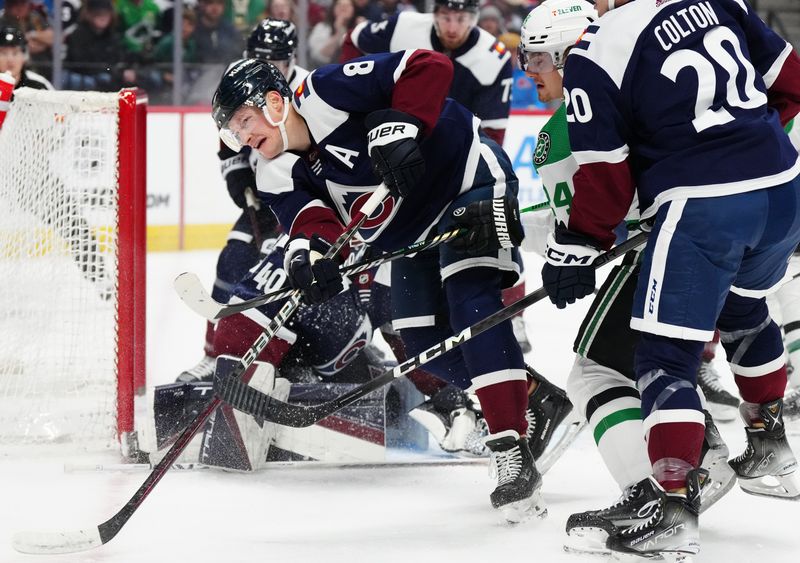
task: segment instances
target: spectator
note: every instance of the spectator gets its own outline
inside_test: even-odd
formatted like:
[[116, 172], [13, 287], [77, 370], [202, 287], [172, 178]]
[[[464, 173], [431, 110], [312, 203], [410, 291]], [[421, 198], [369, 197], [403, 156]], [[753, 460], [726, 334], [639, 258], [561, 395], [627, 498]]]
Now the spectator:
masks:
[[498, 8], [492, 5], [487, 5], [480, 9], [478, 22], [478, 26], [497, 38], [501, 35], [505, 33], [504, 19], [502, 14]]
[[226, 0], [226, 5], [224, 17], [227, 21], [231, 22], [238, 31], [243, 34], [249, 34], [252, 29], [260, 22], [266, 9], [266, 0]]
[[[199, 62], [194, 33], [197, 26], [197, 13], [191, 9], [185, 9], [182, 13], [182, 28], [181, 32], [182, 46], [182, 62], [187, 63], [184, 67], [182, 100], [193, 84], [201, 72], [194, 63]], [[154, 92], [152, 97], [153, 103], [169, 103], [172, 92], [172, 87], [174, 78], [172, 70], [174, 39], [174, 34], [170, 33], [163, 36], [156, 45], [153, 52], [153, 60], [157, 64], [164, 90]]]
[[290, 21], [297, 24], [296, 11], [296, 7], [293, 0], [267, 0], [264, 18], [265, 17]]
[[51, 69], [52, 59], [53, 32], [45, 8], [39, 4], [35, 4], [30, 0], [6, 0], [5, 5], [0, 21], [0, 26], [12, 26], [21, 30], [25, 37], [27, 51], [31, 64], [41, 71]]
[[328, 11], [326, 20], [315, 25], [308, 36], [308, 46], [312, 67], [316, 67], [333, 62], [338, 60], [340, 49], [345, 36], [355, 25], [355, 8], [353, 0], [335, 0]]
[[132, 59], [141, 62], [148, 60], [157, 39], [161, 33], [158, 28], [160, 9], [154, 0], [115, 0], [119, 19], [119, 29], [123, 37], [123, 46], [126, 52], [133, 55]]
[[80, 13], [78, 24], [66, 42], [65, 70], [63, 87], [72, 90], [91, 90], [110, 91], [118, 89], [120, 65], [123, 58], [122, 40], [117, 27], [116, 17], [111, 0], [88, 0]]
[[16, 27], [3, 25], [0, 29], [0, 72], [6, 72], [11, 74], [15, 81], [15, 88], [26, 87], [41, 89], [52, 90], [53, 88], [49, 81], [42, 76], [28, 69], [26, 64], [27, 58], [27, 41], [22, 31]]
[[197, 23], [194, 33], [194, 40], [196, 45], [197, 61], [201, 63], [218, 63], [227, 64], [235, 59], [240, 58], [243, 50], [243, 39], [234, 26], [223, 18], [224, 10], [224, 0], [199, 0]]

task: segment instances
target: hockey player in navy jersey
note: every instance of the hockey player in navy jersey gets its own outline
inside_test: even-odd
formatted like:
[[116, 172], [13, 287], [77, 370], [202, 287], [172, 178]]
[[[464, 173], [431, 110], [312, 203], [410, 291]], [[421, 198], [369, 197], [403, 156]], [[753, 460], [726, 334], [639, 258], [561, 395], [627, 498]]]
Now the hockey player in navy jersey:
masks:
[[[561, 307], [594, 292], [593, 258], [614, 243], [614, 231], [637, 194], [642, 218], [653, 222], [635, 295], [631, 325], [641, 332], [634, 363], [653, 475], [638, 483], [637, 494], [650, 498], [655, 506], [632, 527], [612, 533], [607, 544], [612, 551], [650, 557], [660, 554], [683, 556], [699, 551], [698, 504], [704, 472], [698, 470], [704, 422], [695, 380], [703, 346], [717, 326], [740, 391], [748, 445], [744, 453], [730, 462], [746, 492], [793, 498], [800, 496], [795, 478], [796, 460], [786, 440], [781, 411], [786, 375], [780, 331], [768, 314], [764, 296], [779, 283], [800, 237], [798, 155], [781, 126], [800, 111], [800, 57], [740, 0], [598, 0], [599, 19], [572, 50], [565, 69], [564, 91], [570, 142], [580, 168], [574, 177], [575, 192], [569, 218], [548, 241], [547, 260], [541, 275], [552, 301]], [[770, 486], [761, 477], [774, 477], [779, 484]]]
[[[258, 156], [247, 147], [237, 152], [220, 142], [219, 158], [222, 176], [232, 200], [243, 211], [230, 231], [225, 245], [218, 258], [212, 296], [218, 302], [227, 302], [234, 284], [240, 280], [257, 261], [259, 257], [258, 239], [263, 240], [276, 236], [279, 228], [276, 218], [267, 206], [258, 204], [257, 200], [248, 201], [247, 191], [256, 192], [255, 171]], [[244, 56], [269, 61], [283, 73], [292, 88], [297, 87], [309, 72], [295, 64], [295, 55], [298, 44], [298, 39], [295, 25], [289, 21], [267, 18], [258, 24], [248, 38]], [[181, 373], [176, 380], [185, 382], [210, 379], [214, 371], [215, 356], [212, 352], [215, 327], [215, 323], [207, 322], [203, 357], [197, 364]]]
[[506, 47], [493, 36], [477, 26], [479, 0], [435, 0], [434, 13], [401, 12], [385, 21], [363, 21], [345, 36], [340, 62], [345, 62], [365, 54], [398, 51], [408, 49], [426, 49], [444, 53], [451, 58], [454, 68], [454, 76], [449, 95], [481, 119], [481, 129], [502, 146], [510, 110], [512, 78], [511, 57]]
[[[344, 65], [329, 65], [316, 70], [293, 92], [276, 68], [253, 59], [241, 62], [226, 71], [212, 100], [212, 112], [223, 139], [236, 150], [248, 144], [271, 162], [255, 171], [260, 197], [271, 207], [291, 238], [286, 251], [285, 268], [292, 286], [302, 291], [305, 301], [318, 303], [335, 297], [343, 288], [337, 260], [320, 258], [329, 244], [343, 232], [343, 227], [381, 182], [392, 192], [358, 232], [362, 240], [382, 251], [394, 250], [455, 226], [454, 212], [477, 200], [495, 199], [494, 236], [473, 253], [460, 253], [446, 245], [392, 265], [392, 317], [411, 355], [418, 353], [501, 308], [500, 291], [504, 284], [513, 283], [517, 273], [513, 254], [521, 236], [516, 199], [517, 182], [508, 158], [496, 144], [478, 133], [478, 120], [457, 102], [446, 98], [454, 68], [446, 56], [422, 50], [368, 56]], [[540, 496], [541, 481], [526, 439], [527, 376], [520, 348], [507, 321], [427, 365], [431, 371], [463, 388], [470, 387], [477, 392], [490, 433], [486, 442], [498, 471], [498, 485], [491, 495], [492, 504], [514, 522], [544, 510]]]

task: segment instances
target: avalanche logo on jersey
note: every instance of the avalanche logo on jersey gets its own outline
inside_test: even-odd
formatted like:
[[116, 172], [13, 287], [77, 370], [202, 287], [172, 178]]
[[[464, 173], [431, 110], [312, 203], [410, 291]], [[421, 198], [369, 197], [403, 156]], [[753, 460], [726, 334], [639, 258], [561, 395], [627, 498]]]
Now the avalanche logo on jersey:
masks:
[[504, 43], [500, 41], [496, 41], [490, 48], [490, 52], [496, 54], [500, 60], [505, 56], [507, 52], [507, 48]]
[[[367, 201], [373, 192], [374, 187], [364, 188], [357, 188], [340, 186], [340, 189], [331, 189], [337, 186], [333, 182], [328, 181], [330, 195], [344, 218], [348, 223]], [[395, 215], [400, 206], [393, 196], [387, 196], [371, 215], [365, 221], [359, 230], [359, 234], [366, 243], [376, 239]]]
[[302, 104], [303, 100], [309, 95], [309, 91], [306, 85], [306, 80], [304, 80], [297, 88], [294, 93], [294, 102], [296, 107], [299, 108]]

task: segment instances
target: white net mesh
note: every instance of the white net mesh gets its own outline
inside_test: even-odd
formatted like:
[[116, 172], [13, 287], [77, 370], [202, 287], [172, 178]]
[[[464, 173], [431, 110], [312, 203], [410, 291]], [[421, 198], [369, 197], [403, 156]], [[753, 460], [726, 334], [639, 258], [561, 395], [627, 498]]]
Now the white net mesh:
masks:
[[116, 446], [116, 335], [118, 98], [117, 94], [47, 92], [22, 89], [16, 92], [0, 135], [0, 446], [39, 443], [65, 443], [88, 450]]

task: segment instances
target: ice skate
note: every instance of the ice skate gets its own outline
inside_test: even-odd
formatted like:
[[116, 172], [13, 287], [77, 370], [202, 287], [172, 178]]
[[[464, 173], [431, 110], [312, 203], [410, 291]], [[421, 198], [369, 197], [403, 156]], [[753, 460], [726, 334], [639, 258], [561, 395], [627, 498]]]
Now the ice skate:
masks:
[[513, 429], [498, 433], [487, 436], [486, 445], [491, 452], [490, 473], [497, 477], [497, 486], [490, 496], [492, 506], [502, 512], [506, 521], [510, 523], [521, 523], [533, 515], [544, 517], [547, 511], [540, 492], [542, 480], [525, 438], [521, 438]]
[[697, 373], [697, 383], [705, 395], [706, 401], [706, 408], [711, 414], [715, 420], [722, 422], [727, 422], [735, 420], [738, 414], [739, 399], [727, 391], [722, 385], [720, 379], [720, 375], [714, 367], [711, 361], [703, 360], [701, 363]]
[[526, 324], [523, 317], [521, 315], [513, 316], [511, 320], [514, 336], [518, 343], [523, 354], [531, 353], [532, 349], [532, 346], [528, 337], [526, 329]]
[[458, 455], [464, 455], [470, 457], [487, 457], [489, 453], [482, 440], [488, 433], [481, 413], [476, 410], [465, 392], [449, 385], [429, 399], [410, 411], [409, 416], [426, 428], [444, 451]]
[[635, 523], [611, 533], [606, 544], [615, 561], [639, 561], [643, 558], [681, 562], [691, 562], [693, 556], [699, 552], [699, 537], [698, 516], [701, 484], [707, 477], [707, 472], [701, 469], [696, 469], [689, 472], [686, 481], [686, 493], [667, 493], [651, 475], [641, 486], [650, 503], [640, 510], [642, 514]]
[[214, 373], [216, 358], [205, 355], [195, 366], [184, 371], [177, 377], [176, 382], [191, 383], [206, 381], [211, 381]]
[[728, 464], [729, 450], [719, 433], [709, 412], [704, 411], [705, 419], [705, 433], [700, 462], [700, 467], [708, 471], [709, 475], [701, 490], [700, 513], [705, 511], [731, 490], [736, 482], [736, 474]]
[[758, 406], [759, 415], [764, 424], [764, 428], [757, 428], [749, 425], [751, 419], [744, 410], [750, 405], [744, 402], [741, 408], [743, 417], [748, 425], [745, 429], [747, 440], [747, 447], [741, 455], [728, 462], [736, 473], [742, 490], [750, 494], [794, 500], [800, 500], [800, 485], [796, 476], [797, 461], [786, 438], [782, 414], [783, 406], [782, 398]]
[[528, 373], [539, 385], [529, 397], [526, 418], [528, 425], [526, 434], [531, 452], [536, 461], [541, 457], [551, 440], [555, 430], [564, 420], [571, 411], [573, 407], [564, 390], [551, 383], [531, 367], [526, 366]]
[[618, 501], [609, 507], [597, 510], [592, 510], [574, 514], [569, 517], [566, 525], [567, 539], [564, 546], [565, 552], [598, 555], [607, 555], [611, 552], [605, 544], [609, 536], [636, 523], [649, 516], [657, 504], [654, 481], [647, 479], [629, 486]]

